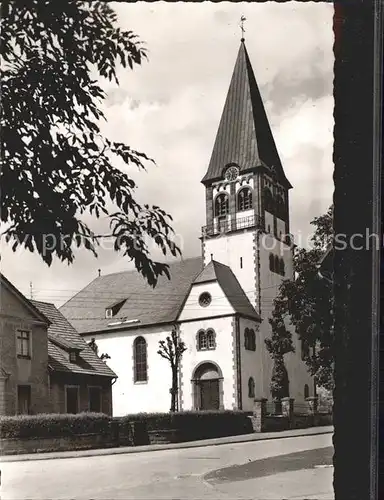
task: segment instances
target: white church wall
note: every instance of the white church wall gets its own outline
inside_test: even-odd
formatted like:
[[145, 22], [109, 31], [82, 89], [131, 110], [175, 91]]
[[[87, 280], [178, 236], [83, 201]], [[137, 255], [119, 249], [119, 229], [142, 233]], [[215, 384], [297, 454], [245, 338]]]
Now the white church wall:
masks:
[[[233, 308], [229, 302], [219, 284], [216, 282], [211, 282], [194, 284], [191, 289], [183, 308], [178, 318], [178, 321], [183, 321], [191, 319], [204, 318], [210, 317], [215, 315], [220, 316], [233, 313], [234, 312]], [[211, 295], [212, 299], [211, 303], [205, 307], [200, 306], [199, 301], [199, 297], [203, 292], [207, 292]]]
[[[213, 362], [219, 366], [223, 375], [223, 397], [224, 409], [232, 409], [235, 403], [234, 394], [234, 368], [233, 333], [232, 316], [227, 317], [204, 319], [185, 322], [180, 324], [180, 334], [187, 348], [182, 357], [181, 384], [182, 410], [193, 410], [193, 385], [191, 381], [195, 370], [198, 365], [204, 362]], [[216, 349], [198, 351], [197, 346], [197, 332], [201, 329], [207, 329], [211, 328], [215, 331], [216, 337]]]
[[246, 232], [229, 233], [216, 238], [206, 238], [204, 242], [204, 265], [207, 265], [211, 258], [212, 253], [213, 259], [230, 267], [237, 278], [244, 291], [253, 305], [255, 305], [255, 273], [254, 250], [254, 231], [244, 231]]
[[[123, 416], [127, 414], [143, 412], [168, 412], [170, 408], [171, 369], [167, 361], [157, 354], [160, 340], [164, 340], [171, 331], [171, 325], [128, 330], [121, 332], [108, 332], [84, 337], [88, 342], [94, 336], [100, 353], [107, 353], [110, 357], [108, 364], [118, 377], [112, 388], [113, 416]], [[147, 355], [148, 377], [147, 382], [134, 382], [133, 349], [133, 342], [137, 336], [143, 336], [147, 343]]]
[[[263, 354], [265, 349], [261, 341], [260, 335], [258, 331], [259, 322], [244, 318], [239, 318], [240, 338], [241, 375], [242, 395], [242, 409], [246, 411], [252, 411], [254, 404], [254, 397], [249, 397], [248, 388], [248, 382], [250, 377], [252, 377], [255, 383], [255, 397], [260, 397], [264, 394], [263, 379]], [[255, 331], [256, 339], [256, 351], [247, 350], [245, 347], [245, 338], [244, 334], [245, 328], [253, 329]]]

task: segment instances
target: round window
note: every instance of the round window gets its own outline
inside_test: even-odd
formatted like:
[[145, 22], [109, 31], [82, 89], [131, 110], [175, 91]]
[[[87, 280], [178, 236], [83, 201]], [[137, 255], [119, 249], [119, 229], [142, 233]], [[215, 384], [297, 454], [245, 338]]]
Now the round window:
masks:
[[212, 299], [211, 295], [207, 292], [205, 292], [201, 294], [199, 298], [199, 302], [200, 306], [205, 307], [209, 305], [211, 303]]

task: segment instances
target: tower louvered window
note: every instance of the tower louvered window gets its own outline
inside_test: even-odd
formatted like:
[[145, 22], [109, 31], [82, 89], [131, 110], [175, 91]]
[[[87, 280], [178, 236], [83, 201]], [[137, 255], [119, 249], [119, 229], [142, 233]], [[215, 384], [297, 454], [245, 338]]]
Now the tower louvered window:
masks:
[[223, 193], [216, 197], [215, 204], [215, 216], [220, 217], [227, 215], [229, 212], [229, 202], [228, 195]]
[[243, 211], [248, 210], [252, 208], [252, 193], [251, 189], [246, 187], [246, 188], [241, 189], [238, 194], [238, 211]]
[[272, 213], [274, 212], [274, 206], [273, 199], [271, 191], [267, 188], [264, 188], [263, 192], [264, 202], [264, 209], [269, 212]]

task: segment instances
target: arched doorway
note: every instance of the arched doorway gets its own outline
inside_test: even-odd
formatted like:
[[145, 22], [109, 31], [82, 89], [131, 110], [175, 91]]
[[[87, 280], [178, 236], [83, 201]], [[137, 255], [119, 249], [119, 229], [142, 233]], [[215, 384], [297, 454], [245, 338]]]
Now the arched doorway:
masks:
[[218, 410], [223, 408], [223, 385], [222, 383], [223, 379], [221, 370], [214, 362], [203, 362], [195, 368], [192, 381], [193, 387], [193, 398], [194, 408], [198, 410]]

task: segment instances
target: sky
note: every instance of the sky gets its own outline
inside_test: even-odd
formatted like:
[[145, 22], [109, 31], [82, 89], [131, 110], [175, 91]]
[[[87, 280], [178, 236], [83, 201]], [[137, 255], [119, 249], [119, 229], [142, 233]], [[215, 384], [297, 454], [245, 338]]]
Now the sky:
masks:
[[[312, 232], [311, 220], [325, 212], [333, 201], [333, 34], [332, 27], [333, 5], [328, 3], [300, 2], [231, 3], [141, 2], [128, 4], [109, 2], [117, 12], [119, 26], [134, 31], [146, 44], [149, 59], [133, 70], [120, 68], [119, 85], [101, 82], [108, 95], [102, 106], [107, 118], [102, 130], [111, 139], [127, 143], [134, 149], [144, 152], [157, 163], [141, 173], [134, 167], [127, 172], [137, 183], [136, 197], [141, 202], [158, 205], [173, 216], [173, 227], [184, 258], [200, 255], [201, 228], [205, 223], [205, 193], [201, 180], [206, 172], [240, 43], [240, 16], [245, 15], [245, 41], [285, 172], [293, 187], [290, 193], [290, 222], [296, 243], [306, 246], [306, 241]], [[85, 250], [77, 251], [74, 263], [69, 266], [56, 259], [49, 268], [37, 254], [21, 248], [15, 252], [1, 239], [1, 269], [5, 276], [28, 297], [50, 302], [59, 306], [96, 277], [99, 269], [105, 274], [132, 269], [132, 263], [109, 248], [100, 249], [97, 259]], [[92, 220], [92, 229], [105, 228], [106, 221]], [[160, 258], [156, 251], [152, 256]]]

